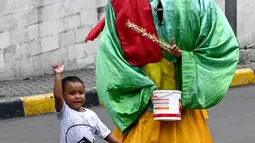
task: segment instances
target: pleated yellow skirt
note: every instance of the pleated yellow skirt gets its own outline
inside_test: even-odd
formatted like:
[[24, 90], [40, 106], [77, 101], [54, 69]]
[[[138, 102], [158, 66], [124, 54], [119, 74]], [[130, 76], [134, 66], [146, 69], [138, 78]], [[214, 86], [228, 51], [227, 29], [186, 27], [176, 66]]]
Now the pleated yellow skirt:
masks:
[[114, 131], [114, 136], [121, 140], [124, 143], [211, 143], [213, 142], [206, 122], [200, 110], [184, 110], [182, 114], [182, 121], [153, 121], [153, 112], [145, 111], [138, 121], [132, 129], [128, 134], [124, 134], [116, 127]]
[[[113, 135], [124, 143], [213, 143], [208, 126], [206, 122], [207, 114], [205, 110], [182, 110], [182, 121], [153, 121], [153, 112], [148, 111], [144, 111], [144, 112], [137, 121], [131, 130], [131, 131], [124, 135], [118, 128], [115, 128]], [[161, 62], [149, 64], [143, 67], [142, 68], [153, 81], [158, 85], [159, 89], [170, 90], [176, 90], [175, 69], [175, 65], [163, 59]]]

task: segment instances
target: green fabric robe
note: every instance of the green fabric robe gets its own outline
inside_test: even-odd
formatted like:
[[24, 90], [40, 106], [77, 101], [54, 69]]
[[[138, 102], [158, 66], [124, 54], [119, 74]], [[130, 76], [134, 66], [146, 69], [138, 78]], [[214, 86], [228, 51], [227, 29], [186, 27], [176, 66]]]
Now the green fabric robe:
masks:
[[[155, 10], [157, 6], [158, 0], [150, 0], [153, 17], [158, 36], [163, 39], [169, 42], [173, 36], [176, 44], [182, 51], [182, 57], [177, 59], [163, 52], [164, 58], [176, 64], [177, 70], [178, 87], [182, 92], [182, 104], [184, 109], [206, 109], [216, 105], [223, 99], [228, 89], [234, 75], [238, 63], [239, 55], [239, 44], [225, 16], [213, 0], [161, 0], [164, 8], [163, 22], [163, 26], [159, 26], [157, 16]], [[140, 67], [134, 67], [125, 60], [116, 29], [115, 24], [115, 14], [110, 0], [109, 0], [106, 11], [105, 26], [100, 39], [100, 47], [97, 54], [96, 67], [96, 84], [98, 94], [111, 118], [120, 130], [126, 134], [135, 122], [144, 111], [148, 105], [153, 91], [157, 86], [145, 73]]]

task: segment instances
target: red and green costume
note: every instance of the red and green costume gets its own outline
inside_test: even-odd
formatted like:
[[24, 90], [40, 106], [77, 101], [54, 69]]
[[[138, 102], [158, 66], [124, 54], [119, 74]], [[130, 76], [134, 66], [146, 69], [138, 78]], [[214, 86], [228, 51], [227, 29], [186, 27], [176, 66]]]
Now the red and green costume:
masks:
[[[168, 122], [167, 129], [158, 134], [167, 134], [175, 142], [198, 140], [196, 137], [202, 131], [209, 132], [207, 125], [199, 111], [194, 109], [204, 109], [212, 107], [221, 101], [226, 93], [234, 75], [238, 63], [239, 55], [239, 46], [236, 38], [227, 20], [222, 12], [213, 0], [161, 0], [163, 7], [163, 25], [159, 27], [159, 21], [157, 17], [156, 10], [158, 4], [158, 0], [109, 0], [106, 9], [106, 16], [91, 32], [86, 40], [92, 40], [97, 37], [102, 30], [100, 41], [100, 47], [97, 54], [96, 67], [96, 81], [98, 94], [110, 116], [118, 128], [116, 135], [124, 141], [122, 142], [128, 142], [124, 137], [133, 138], [138, 137], [142, 129], [141, 125], [148, 126], [147, 122], [154, 124], [152, 117], [149, 121], [143, 119], [151, 116], [150, 98], [155, 88], [166, 89], [176, 89], [182, 91], [182, 105], [184, 109], [183, 120], [179, 122]], [[182, 51], [182, 57], [179, 59], [165, 53], [158, 45], [136, 33], [126, 26], [127, 19], [142, 27], [148, 32], [157, 36], [166, 41], [170, 41], [173, 36], [176, 44]], [[172, 79], [176, 82], [169, 86], [165, 85], [162, 88], [160, 84], [164, 82], [164, 78], [154, 79], [153, 74], [163, 74], [161, 73], [151, 73], [157, 68], [146, 68], [154, 64], [159, 64], [155, 67], [162, 68], [162, 62], [168, 69], [171, 64], [175, 66], [167, 71], [174, 71]], [[207, 135], [201, 142], [211, 142], [208, 132]], [[145, 138], [151, 135], [149, 133], [143, 137]], [[150, 127], [160, 128], [160, 126], [152, 126]], [[136, 143], [144, 142], [140, 136], [141, 141]], [[143, 120], [144, 124], [139, 124]], [[188, 130], [192, 131], [191, 136], [190, 133]], [[187, 140], [179, 140], [183, 138]]]

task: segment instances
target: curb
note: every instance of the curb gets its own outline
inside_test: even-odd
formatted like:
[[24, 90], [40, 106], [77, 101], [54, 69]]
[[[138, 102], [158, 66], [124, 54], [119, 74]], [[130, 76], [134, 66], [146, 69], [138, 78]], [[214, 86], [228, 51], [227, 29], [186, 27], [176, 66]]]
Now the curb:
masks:
[[255, 78], [254, 71], [252, 69], [248, 68], [243, 68], [245, 69], [240, 69], [236, 70], [236, 71], [235, 75], [231, 84], [231, 87], [239, 86], [241, 85], [254, 84], [255, 82]]
[[[53, 93], [48, 93], [50, 94], [43, 94], [31, 96], [15, 98], [0, 100], [0, 120], [3, 119], [8, 119], [18, 117], [25, 117], [35, 115], [39, 115], [49, 113], [53, 113], [55, 109], [54, 108], [54, 100]], [[232, 82], [230, 86], [233, 87], [242, 85], [253, 84], [255, 83], [255, 77], [254, 72], [253, 70], [249, 68], [244, 68], [246, 69], [238, 69], [236, 72]], [[102, 102], [99, 99], [96, 90], [95, 86], [94, 88], [86, 89], [86, 102], [84, 107], [101, 106], [103, 106]]]
[[[39, 115], [47, 113], [52, 113], [55, 111], [54, 104], [54, 100], [53, 93], [48, 93], [50, 94], [44, 94], [29, 96], [25, 97], [13, 98], [4, 100], [0, 100], [0, 120], [3, 119], [8, 119], [18, 117], [25, 117], [33, 115]], [[99, 100], [97, 95], [96, 88], [88, 88], [90, 89], [86, 89], [86, 102], [84, 106], [85, 107], [99, 106], [100, 104]]]

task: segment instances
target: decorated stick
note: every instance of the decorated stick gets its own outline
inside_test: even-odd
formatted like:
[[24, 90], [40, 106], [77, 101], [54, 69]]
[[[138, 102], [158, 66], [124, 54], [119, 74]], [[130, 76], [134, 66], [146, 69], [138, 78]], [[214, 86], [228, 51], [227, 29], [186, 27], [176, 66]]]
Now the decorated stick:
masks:
[[156, 36], [153, 34], [147, 33], [146, 30], [141, 27], [140, 27], [133, 23], [128, 20], [126, 24], [127, 24], [127, 26], [136, 32], [149, 39], [158, 44], [162, 47], [169, 49], [171, 49], [171, 45], [170, 45], [164, 41], [160, 39]]

